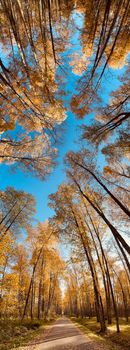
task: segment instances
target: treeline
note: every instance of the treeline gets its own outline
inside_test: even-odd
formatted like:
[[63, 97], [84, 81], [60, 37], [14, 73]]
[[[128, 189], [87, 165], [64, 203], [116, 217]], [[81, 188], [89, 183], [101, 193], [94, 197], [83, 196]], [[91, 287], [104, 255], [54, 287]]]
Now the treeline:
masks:
[[[59, 229], [59, 235], [64, 242], [68, 242], [72, 248], [72, 254], [70, 264], [71, 267], [68, 273], [67, 289], [65, 297], [65, 312], [70, 315], [81, 316], [96, 316], [101, 328], [101, 332], [105, 332], [107, 324], [106, 321], [111, 325], [113, 316], [116, 321], [117, 332], [120, 332], [119, 317], [124, 316], [127, 322], [130, 315], [130, 260], [129, 262], [130, 248], [128, 243], [130, 215], [129, 206], [129, 166], [127, 160], [128, 153], [122, 152], [125, 146], [123, 142], [118, 147], [116, 143], [116, 150], [109, 145], [109, 138], [111, 141], [111, 134], [109, 134], [108, 143], [105, 147], [106, 153], [109, 158], [109, 164], [103, 157], [104, 149], [98, 150], [101, 146], [101, 142], [95, 145], [92, 135], [91, 139], [86, 139], [86, 145], [84, 144], [79, 152], [69, 152], [65, 159], [67, 178], [67, 182], [60, 185], [57, 192], [54, 194], [50, 195], [50, 206], [54, 208], [56, 214], [52, 220], [53, 224]], [[116, 129], [115, 137], [118, 138], [120, 134], [120, 128]], [[121, 132], [126, 128], [125, 124]]]
[[[98, 312], [95, 300], [92, 277], [90, 273], [87, 265], [83, 257], [80, 263], [78, 258], [74, 258], [73, 263], [69, 263], [71, 267], [68, 270], [68, 274], [67, 289], [65, 293], [64, 300], [64, 311], [65, 315], [78, 318], [86, 318], [92, 321], [96, 316], [96, 321], [100, 323], [100, 318]], [[122, 325], [122, 317], [125, 321], [127, 325], [128, 323], [130, 313], [129, 302], [129, 284], [127, 274], [122, 266], [118, 267], [119, 261], [119, 256], [116, 254], [114, 259], [111, 259], [110, 251], [107, 257], [109, 264], [109, 273], [111, 280], [113, 293], [116, 303], [117, 307], [116, 326], [118, 323], [117, 330], [119, 333], [120, 327], [120, 321]], [[96, 259], [94, 259], [98, 273], [98, 279], [100, 286], [100, 293], [102, 298], [104, 318], [105, 318], [106, 325], [100, 328], [101, 332], [105, 331], [108, 328], [106, 327], [115, 324], [115, 312], [112, 300], [109, 284], [106, 285], [104, 275], [102, 271], [103, 267], [100, 266], [100, 272], [98, 263]], [[108, 276], [105, 277], [108, 279]]]
[[0, 317], [3, 319], [18, 319], [22, 320], [27, 318], [32, 319], [48, 319], [55, 316], [57, 314], [61, 314], [62, 308], [62, 300], [60, 284], [60, 279], [63, 272], [64, 265], [62, 260], [59, 255], [57, 247], [56, 236], [52, 228], [47, 221], [44, 224], [40, 223], [33, 229], [28, 225], [27, 236], [25, 242], [21, 243], [16, 242], [15, 238], [12, 235], [10, 230], [7, 235], [4, 236], [0, 244], [0, 254], [1, 276], [0, 305]]
[[[50, 195], [50, 206], [55, 209], [56, 214], [51, 222], [58, 228], [61, 239], [72, 247], [71, 268], [68, 274], [67, 290], [65, 297], [65, 312], [70, 315], [92, 316], [96, 316], [101, 328], [102, 333], [106, 330], [106, 321], [111, 325], [113, 316], [116, 320], [117, 332], [120, 332], [119, 321], [119, 316], [123, 316], [128, 323], [128, 317], [130, 313], [129, 303], [130, 299], [130, 264], [129, 262], [130, 248], [127, 242], [130, 216], [128, 205], [129, 198], [128, 179], [126, 181], [126, 187], [122, 181], [122, 176], [114, 178], [113, 172], [109, 170], [104, 176], [102, 164], [95, 160], [99, 155], [93, 147], [94, 154], [89, 144], [89, 148], [83, 148], [77, 153], [71, 152], [67, 155], [65, 160], [67, 171], [68, 183], [61, 184], [58, 190], [55, 194]], [[110, 181], [109, 173], [113, 180]]]
[[[115, 68], [124, 67], [129, 49], [129, 18], [130, 4], [129, 0], [85, 1], [23, 1], [1, 0], [1, 16], [2, 56], [0, 62], [1, 96], [0, 143], [0, 160], [14, 168], [17, 166], [24, 170], [43, 179], [48, 176], [55, 164], [57, 134], [55, 126], [62, 123], [67, 116], [63, 101], [65, 97], [65, 87], [67, 76], [67, 68], [63, 62], [66, 56], [74, 74], [80, 76], [70, 102], [71, 110], [78, 118], [87, 118], [90, 113], [95, 113], [92, 122], [82, 126], [82, 147], [77, 153], [69, 152], [65, 161], [67, 169], [67, 181], [61, 185], [56, 193], [50, 196], [50, 205], [55, 209], [55, 216], [48, 223], [40, 224], [34, 229], [30, 226], [35, 210], [35, 201], [32, 196], [9, 187], [5, 191], [1, 191], [0, 237], [1, 251], [1, 317], [39, 317], [46, 317], [54, 313], [61, 313], [62, 307], [60, 277], [66, 278], [67, 287], [64, 300], [64, 310], [68, 315], [95, 316], [100, 323], [102, 333], [106, 330], [107, 321], [110, 325], [114, 316], [119, 333], [119, 317], [123, 315], [128, 322], [130, 293], [130, 270], [128, 237], [129, 219], [129, 187], [130, 169], [128, 162], [130, 144], [128, 131], [129, 127], [129, 68], [124, 70], [117, 89], [111, 92], [110, 100], [104, 101], [102, 93]], [[64, 277], [64, 265], [57, 249], [57, 239], [62, 239], [72, 247], [72, 255]], [[76, 32], [79, 33], [80, 52], [74, 52], [73, 39]], [[22, 233], [26, 229], [27, 237], [23, 243], [19, 243]], [[82, 26], [75, 19], [75, 14], [79, 16]]]
[[[32, 223], [35, 211], [35, 201], [32, 195], [30, 195], [22, 191], [16, 191], [15, 189], [8, 187], [5, 191], [1, 191], [0, 208], [1, 206], [0, 227], [0, 267], [1, 282], [0, 293], [0, 318], [18, 318], [21, 320], [27, 317], [32, 319], [35, 318], [49, 318], [57, 314], [61, 314], [62, 303], [60, 283], [60, 279], [63, 272], [64, 265], [58, 251], [56, 233], [48, 222], [38, 224], [32, 229]], [[27, 239], [23, 239], [23, 231], [26, 238]]]

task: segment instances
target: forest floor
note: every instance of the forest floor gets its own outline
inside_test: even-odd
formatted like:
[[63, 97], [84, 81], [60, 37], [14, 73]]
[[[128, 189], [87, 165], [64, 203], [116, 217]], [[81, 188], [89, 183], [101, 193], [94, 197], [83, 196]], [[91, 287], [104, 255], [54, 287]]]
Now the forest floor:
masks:
[[55, 319], [53, 319], [49, 321], [41, 320], [43, 321], [33, 320], [34, 321], [24, 320], [22, 323], [18, 320], [8, 320], [0, 321], [0, 350], [5, 350], [16, 349], [20, 346], [24, 346], [31, 342], [35, 339], [44, 338], [44, 335], [47, 331], [54, 320]]
[[[126, 350], [130, 349], [129, 344], [129, 330], [130, 325], [125, 328], [123, 328], [120, 334], [116, 335], [114, 328], [108, 331], [108, 335], [104, 337], [98, 334], [97, 335], [98, 327], [94, 318], [90, 320], [86, 319], [80, 319], [72, 318], [72, 320], [62, 317], [57, 320], [52, 324], [44, 324], [42, 322], [39, 328], [36, 326], [38, 321], [34, 322], [33, 320], [33, 326], [38, 329], [31, 329], [27, 332], [24, 331], [21, 337], [18, 331], [19, 327], [15, 325], [14, 329], [15, 336], [12, 337], [12, 341], [7, 341], [7, 332], [9, 335], [8, 327], [5, 329], [7, 330], [5, 339], [3, 339], [3, 343], [0, 350], [14, 349], [21, 350], [47, 350], [60, 349], [69, 350], [73, 349], [82, 350]], [[126, 325], [122, 323], [122, 327]], [[26, 326], [21, 326], [27, 328], [27, 323]], [[17, 342], [16, 339], [16, 332], [17, 334]], [[19, 338], [22, 337], [22, 339]]]
[[118, 335], [116, 332], [115, 325], [109, 326], [107, 335], [102, 336], [98, 333], [99, 329], [99, 324], [97, 323], [95, 318], [90, 319], [86, 318], [72, 318], [70, 320], [66, 318], [61, 318], [53, 322], [53, 320], [47, 322], [34, 320], [33, 322], [25, 321], [21, 324], [17, 321], [4, 322], [0, 324], [1, 328], [0, 350], [11, 350], [15, 349], [20, 350], [40, 350], [65, 349], [72, 350], [70, 349], [85, 350], [130, 350], [130, 324], [126, 324], [122, 318], [121, 321], [121, 331]]
[[116, 327], [114, 319], [112, 325], [107, 326], [107, 334], [104, 336], [99, 334], [99, 323], [96, 322], [96, 318], [94, 317], [90, 319], [88, 318], [77, 318], [71, 317], [72, 321], [78, 324], [79, 329], [81, 330], [92, 339], [94, 339], [98, 341], [99, 342], [103, 342], [104, 340], [104, 344], [106, 343], [110, 345], [112, 350], [114, 350], [114, 346], [118, 346], [115, 349], [130, 350], [130, 322], [127, 324], [124, 318], [120, 318], [120, 333], [116, 333]]

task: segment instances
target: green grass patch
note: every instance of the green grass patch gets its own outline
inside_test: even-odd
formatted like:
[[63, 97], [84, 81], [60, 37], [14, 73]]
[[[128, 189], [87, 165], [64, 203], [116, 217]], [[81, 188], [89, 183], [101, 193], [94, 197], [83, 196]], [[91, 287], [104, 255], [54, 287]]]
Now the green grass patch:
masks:
[[28, 342], [32, 341], [36, 338], [42, 336], [44, 337], [44, 332], [49, 324], [50, 324], [55, 320], [53, 319], [49, 321], [43, 320], [37, 321], [39, 320], [33, 320], [31, 321], [27, 319], [21, 322], [18, 320], [4, 320], [0, 321], [0, 350], [9, 350], [14, 348], [14, 349], [20, 346], [23, 346], [28, 344]]
[[107, 326], [108, 331], [106, 335], [99, 334], [100, 326], [97, 322], [95, 317], [91, 318], [92, 319], [86, 318], [80, 318], [71, 317], [72, 321], [77, 323], [80, 329], [91, 338], [94, 340], [99, 341], [104, 341], [105, 344], [109, 346], [111, 350], [114, 350], [116, 345], [118, 345], [124, 350], [130, 350], [130, 322], [128, 323], [127, 324], [124, 318], [120, 318], [120, 333], [116, 333], [116, 326], [114, 318], [112, 324], [112, 325]]

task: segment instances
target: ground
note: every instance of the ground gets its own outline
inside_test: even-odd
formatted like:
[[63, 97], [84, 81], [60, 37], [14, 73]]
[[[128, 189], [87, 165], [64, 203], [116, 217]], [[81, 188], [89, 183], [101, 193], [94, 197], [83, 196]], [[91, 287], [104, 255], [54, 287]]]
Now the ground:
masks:
[[74, 323], [70, 320], [66, 318], [59, 318], [54, 324], [49, 326], [49, 327], [44, 334], [37, 335], [34, 340], [30, 341], [30, 343], [26, 346], [17, 348], [17, 350], [59, 350], [113, 350], [122, 350], [129, 349], [129, 347], [126, 347], [115, 344], [105, 337], [98, 336], [90, 334], [86, 334]]
[[116, 330], [116, 326], [114, 318], [112, 321], [112, 325], [107, 325], [107, 334], [106, 332], [105, 337], [100, 335], [99, 336], [99, 331], [100, 327], [96, 320], [96, 317], [88, 318], [84, 318], [78, 317], [80, 318], [72, 318], [73, 322], [76, 322], [82, 331], [86, 334], [91, 338], [99, 341], [105, 339], [106, 341], [115, 345], [120, 345], [121, 349], [124, 350], [130, 350], [130, 322], [125, 322], [127, 321], [123, 318], [120, 318], [120, 333], [117, 333]]

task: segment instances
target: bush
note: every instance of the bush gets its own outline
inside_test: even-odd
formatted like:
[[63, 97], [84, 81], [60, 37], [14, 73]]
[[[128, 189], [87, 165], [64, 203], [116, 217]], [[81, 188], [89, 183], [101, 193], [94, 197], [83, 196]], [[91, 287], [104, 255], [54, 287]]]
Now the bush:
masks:
[[33, 321], [28, 320], [27, 321], [23, 321], [22, 324], [22, 325], [28, 329], [28, 330], [33, 329], [39, 328], [41, 324], [40, 321], [36, 320], [31, 320]]

